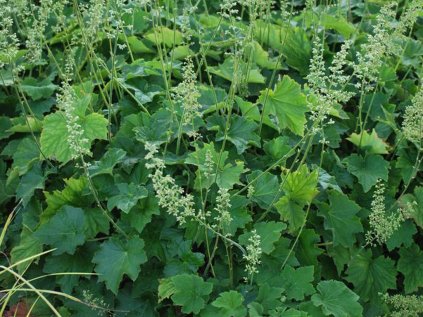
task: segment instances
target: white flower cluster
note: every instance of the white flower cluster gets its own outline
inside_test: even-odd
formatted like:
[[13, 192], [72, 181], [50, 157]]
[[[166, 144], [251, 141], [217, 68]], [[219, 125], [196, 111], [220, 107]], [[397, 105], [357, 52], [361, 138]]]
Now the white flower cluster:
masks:
[[248, 253], [243, 256], [244, 259], [247, 263], [245, 269], [246, 272], [250, 277], [259, 272], [258, 270], [258, 266], [261, 262], [261, 260], [262, 250], [260, 246], [261, 242], [260, 234], [259, 236], [254, 228], [251, 233], [252, 233], [251, 237], [248, 240], [248, 244], [246, 247], [247, 252]]
[[34, 63], [38, 63], [42, 61], [42, 50], [46, 28], [48, 23], [48, 19], [53, 5], [53, 0], [40, 0], [40, 6], [32, 5], [32, 10], [35, 12], [32, 26], [28, 28], [28, 31], [26, 44], [27, 52], [27, 56], [30, 62]]
[[224, 228], [228, 226], [232, 221], [233, 220], [231, 215], [229, 211], [231, 207], [230, 200], [230, 195], [227, 189], [220, 188], [218, 192], [218, 195], [216, 199], [216, 206], [214, 209], [217, 213], [216, 217], [214, 219], [216, 222], [213, 226], [217, 231], [220, 227], [224, 232]]
[[402, 131], [406, 139], [417, 144], [421, 144], [423, 140], [423, 84], [417, 93], [412, 100], [412, 104], [406, 108], [404, 116], [404, 120], [402, 124]]
[[70, 57], [66, 64], [64, 79], [60, 88], [60, 94], [57, 95], [56, 99], [58, 108], [63, 111], [66, 121], [66, 125], [68, 133], [68, 137], [67, 141], [71, 152], [72, 159], [77, 159], [84, 155], [90, 154], [89, 147], [89, 140], [84, 137], [84, 130], [79, 121], [79, 116], [75, 112], [75, 105], [76, 97], [73, 88], [70, 84], [70, 80], [72, 72], [71, 59]]
[[382, 181], [378, 180], [375, 191], [373, 195], [373, 199], [371, 205], [371, 212], [369, 218], [369, 223], [371, 230], [366, 233], [366, 240], [368, 244], [374, 246], [378, 244], [382, 244], [387, 242], [387, 241], [392, 235], [401, 225], [405, 219], [402, 212], [394, 212], [388, 215], [385, 208], [385, 187]]
[[156, 195], [158, 199], [159, 206], [166, 210], [170, 214], [174, 216], [180, 224], [184, 224], [190, 217], [195, 217], [196, 215], [193, 196], [189, 194], [184, 194], [183, 188], [177, 185], [172, 177], [168, 175], [164, 175], [164, 169], [165, 165], [163, 160], [158, 158], [154, 155], [158, 153], [156, 145], [146, 142], [145, 147], [148, 153], [144, 158], [149, 162], [145, 165], [148, 169], [152, 169], [153, 171], [150, 175]]
[[309, 102], [310, 106], [313, 110], [311, 120], [317, 124], [321, 124], [326, 120], [328, 115], [335, 106], [340, 103], [346, 103], [353, 95], [353, 93], [345, 91], [344, 87], [348, 82], [351, 76], [344, 74], [344, 69], [351, 64], [347, 58], [351, 43], [348, 41], [342, 45], [340, 51], [336, 53], [327, 72], [325, 65], [323, 54], [324, 51], [322, 42], [320, 38], [316, 36], [313, 43], [312, 56], [310, 63], [310, 71], [307, 76], [307, 80], [310, 88], [310, 95]]
[[423, 312], [423, 296], [421, 295], [418, 296], [414, 295], [402, 295], [398, 294], [394, 295], [384, 294], [383, 293], [382, 298], [383, 301], [394, 309], [394, 311], [390, 312], [389, 317], [419, 317]]
[[200, 94], [196, 85], [196, 75], [194, 69], [194, 65], [191, 57], [187, 57], [185, 63], [183, 67], [183, 81], [177, 86], [173, 89], [173, 94], [172, 96], [175, 103], [179, 103], [183, 108], [183, 112], [181, 120], [183, 125], [185, 126], [193, 123], [193, 120], [197, 117], [201, 116], [199, 110], [201, 106], [198, 101]]
[[[13, 32], [13, 20], [10, 16], [6, 16], [1, 19], [0, 32], [0, 50], [3, 56], [9, 64], [15, 58], [19, 50], [20, 43], [16, 33]], [[0, 69], [4, 67], [6, 63], [0, 60]], [[2, 4], [0, 1], [0, 7]]]

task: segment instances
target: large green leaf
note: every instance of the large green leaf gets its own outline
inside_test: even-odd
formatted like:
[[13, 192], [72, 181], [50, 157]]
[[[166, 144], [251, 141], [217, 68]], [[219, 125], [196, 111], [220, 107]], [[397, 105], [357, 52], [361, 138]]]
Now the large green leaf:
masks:
[[[247, 120], [243, 117], [235, 115], [231, 116], [230, 124], [229, 128], [226, 133], [226, 139], [235, 145], [237, 150], [238, 154], [242, 154], [250, 145], [260, 146], [260, 138], [255, 132], [258, 126], [254, 121]], [[226, 123], [223, 117], [215, 115], [208, 119], [208, 126], [209, 130], [218, 130], [216, 137], [216, 141], [221, 141], [225, 139]]]
[[306, 96], [302, 94], [300, 85], [288, 76], [286, 74], [277, 84], [274, 90], [270, 89], [263, 90], [259, 98], [259, 102], [263, 105], [264, 116], [275, 116], [278, 122], [278, 126], [281, 130], [287, 128], [296, 134], [302, 136], [304, 132], [304, 126], [306, 122], [305, 114], [307, 110]]
[[[58, 111], [45, 117], [43, 123], [43, 128], [40, 139], [41, 149], [48, 158], [52, 158], [64, 163], [70, 161], [74, 152], [68, 143], [69, 137], [69, 133], [65, 116], [63, 112]], [[82, 137], [87, 139], [89, 141], [80, 143], [84, 150], [90, 151], [92, 141], [96, 139], [106, 139], [107, 135], [107, 129], [108, 121], [101, 115], [97, 113], [92, 113], [78, 120], [83, 132]]]
[[388, 180], [388, 173], [389, 163], [382, 158], [381, 156], [377, 155], [368, 155], [364, 158], [356, 154], [353, 154], [345, 159], [345, 161], [347, 164], [347, 168], [350, 173], [357, 177], [360, 184], [362, 185], [364, 192], [368, 192], [377, 182], [379, 178], [386, 181]]
[[232, 290], [230, 291], [219, 294], [219, 297], [213, 302], [211, 304], [219, 309], [218, 312], [219, 316], [226, 317], [242, 317], [246, 316], [247, 312], [246, 308], [243, 304], [244, 299], [242, 295], [238, 292]]
[[314, 305], [322, 308], [323, 311], [326, 316], [343, 317], [362, 317], [363, 307], [358, 302], [359, 296], [352, 291], [342, 282], [333, 280], [328, 281], [321, 281], [317, 286], [318, 294], [314, 294], [311, 299]]
[[74, 254], [77, 246], [82, 245], [85, 241], [85, 217], [84, 212], [81, 208], [77, 208], [69, 206], [65, 206], [45, 223], [40, 226], [35, 235], [42, 243], [50, 245], [56, 249], [55, 254], [60, 254], [65, 253]]
[[360, 222], [360, 218], [356, 216], [358, 212], [361, 208], [353, 201], [350, 200], [347, 196], [335, 191], [331, 191], [329, 194], [330, 206], [324, 205], [319, 210], [320, 215], [324, 217], [325, 221], [324, 223], [325, 229], [332, 231], [334, 246], [341, 245], [347, 247], [351, 247], [355, 241], [355, 233], [363, 232], [363, 228]]
[[288, 299], [293, 299], [298, 301], [302, 301], [307, 296], [316, 292], [312, 284], [314, 277], [314, 266], [308, 266], [300, 267], [296, 269], [288, 265], [283, 270], [281, 276], [283, 281], [281, 285], [285, 290], [286, 295]]
[[113, 196], [108, 199], [107, 206], [110, 210], [116, 207], [123, 211], [123, 212], [128, 213], [137, 203], [141, 199], [147, 197], [148, 193], [147, 189], [143, 186], [137, 185], [133, 183], [128, 184], [126, 183], [120, 183], [116, 185], [119, 192], [117, 195]]
[[414, 244], [409, 248], [401, 248], [399, 252], [400, 256], [398, 263], [398, 270], [403, 274], [405, 278], [404, 282], [405, 288], [406, 293], [411, 293], [419, 290], [419, 288], [423, 287], [423, 252], [418, 245]]
[[159, 301], [170, 297], [175, 305], [182, 307], [182, 312], [187, 314], [192, 313], [197, 314], [204, 308], [213, 287], [213, 284], [204, 281], [201, 277], [191, 274], [181, 274], [160, 281], [159, 292]]
[[348, 267], [346, 279], [355, 286], [354, 290], [361, 296], [362, 300], [376, 300], [379, 293], [384, 293], [389, 289], [396, 289], [396, 271], [392, 260], [383, 256], [373, 258], [371, 250], [366, 250], [353, 255]]
[[[282, 230], [286, 229], [286, 224], [279, 222], [269, 221], [271, 222], [260, 222], [255, 224], [254, 228], [260, 237], [260, 245], [262, 252], [266, 254], [270, 254], [275, 248], [274, 244], [278, 241], [281, 236]], [[248, 244], [248, 239], [252, 236], [251, 232], [242, 234], [239, 238], [239, 242], [244, 245]]]
[[52, 84], [51, 80], [47, 78], [48, 79], [41, 80], [31, 77], [27, 77], [21, 82], [20, 87], [23, 91], [34, 100], [38, 100], [44, 98], [50, 97], [53, 93], [59, 86]]
[[[232, 188], [234, 184], [239, 183], [239, 179], [244, 170], [244, 163], [241, 161], [236, 161], [234, 166], [230, 163], [225, 164], [228, 157], [228, 151], [223, 151], [221, 157], [219, 152], [215, 150], [214, 143], [204, 144], [203, 148], [196, 147], [196, 151], [189, 154], [185, 161], [185, 163], [197, 166], [195, 186], [197, 189], [210, 187], [216, 180], [216, 184], [221, 188]], [[209, 161], [207, 164], [206, 157]]]
[[258, 179], [252, 184], [253, 192], [251, 199], [258, 204], [261, 208], [265, 209], [270, 207], [276, 200], [277, 196], [279, 192], [279, 184], [277, 176], [272, 174], [268, 172], [263, 172], [256, 170], [247, 176], [248, 183], [254, 181], [252, 180]]
[[112, 237], [101, 245], [99, 250], [94, 254], [93, 263], [96, 263], [95, 271], [100, 274], [99, 279], [101, 281], [105, 281], [107, 288], [111, 290], [114, 294], [117, 294], [120, 282], [121, 282], [125, 273], [132, 281], [136, 280], [141, 270], [141, 265], [147, 261], [147, 257], [144, 251], [144, 241], [137, 236], [133, 236], [124, 242], [116, 237]]

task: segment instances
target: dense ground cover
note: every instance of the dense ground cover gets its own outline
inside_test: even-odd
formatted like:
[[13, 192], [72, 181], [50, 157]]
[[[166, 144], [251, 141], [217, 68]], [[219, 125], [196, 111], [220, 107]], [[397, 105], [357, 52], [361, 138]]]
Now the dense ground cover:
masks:
[[235, 1], [61, 0], [0, 0], [0, 218], [4, 228], [0, 237], [0, 315], [63, 316], [175, 316], [418, 316], [423, 313], [423, 144], [423, 94], [422, 83], [423, 1], [287, 1], [245, 0]]

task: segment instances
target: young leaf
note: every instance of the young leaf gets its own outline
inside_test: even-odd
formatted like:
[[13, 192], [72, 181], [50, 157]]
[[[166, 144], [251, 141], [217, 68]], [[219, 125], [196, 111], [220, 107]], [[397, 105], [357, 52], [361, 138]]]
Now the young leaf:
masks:
[[107, 288], [115, 294], [117, 294], [120, 282], [122, 281], [124, 274], [127, 274], [131, 280], [136, 281], [141, 269], [139, 266], [147, 261], [147, 257], [144, 251], [144, 241], [138, 237], [134, 236], [123, 242], [117, 238], [113, 237], [101, 244], [100, 249], [94, 254], [93, 263], [96, 263], [95, 271], [100, 274], [99, 281], [105, 281]]
[[369, 154], [388, 154], [387, 147], [388, 145], [381, 139], [378, 136], [374, 129], [370, 135], [367, 131], [364, 131], [360, 134], [353, 133], [347, 140], [348, 140], [358, 147], [365, 150]]

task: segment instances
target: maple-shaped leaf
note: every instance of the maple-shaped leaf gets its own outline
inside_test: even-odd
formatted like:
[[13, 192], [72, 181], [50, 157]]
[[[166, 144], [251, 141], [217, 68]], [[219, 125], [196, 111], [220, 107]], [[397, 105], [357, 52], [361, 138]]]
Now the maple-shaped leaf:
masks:
[[314, 277], [314, 266], [308, 266], [300, 267], [296, 269], [288, 265], [283, 270], [281, 275], [283, 283], [281, 284], [285, 290], [286, 295], [288, 299], [293, 299], [299, 301], [304, 300], [305, 296], [313, 294], [315, 290], [312, 284]]
[[319, 247], [315, 245], [320, 242], [320, 236], [316, 233], [314, 229], [304, 229], [302, 232], [298, 241], [298, 247], [295, 253], [299, 261], [303, 265], [311, 265], [318, 266], [318, 256], [324, 252]]
[[144, 241], [140, 238], [135, 236], [124, 242], [117, 238], [113, 237], [101, 244], [100, 249], [95, 254], [92, 262], [96, 264], [95, 271], [100, 274], [99, 281], [103, 281], [106, 283], [106, 287], [111, 290], [115, 294], [117, 294], [120, 282], [122, 281], [124, 274], [128, 275], [131, 280], [135, 281], [140, 273], [141, 268], [140, 266], [147, 261], [147, 257], [144, 251]]
[[207, 119], [208, 124], [207, 125], [209, 130], [217, 130], [216, 141], [221, 141], [225, 139], [225, 136], [228, 141], [234, 144], [237, 150], [238, 154], [242, 154], [249, 146], [249, 145], [260, 146], [260, 137], [254, 132], [258, 129], [258, 124], [251, 120], [248, 120], [243, 117], [236, 115], [231, 116], [229, 129], [226, 132], [226, 120], [222, 116], [214, 115]]
[[368, 192], [377, 182], [379, 178], [386, 181], [388, 180], [388, 174], [389, 162], [385, 161], [382, 156], [378, 155], [368, 155], [364, 158], [356, 154], [353, 154], [345, 159], [345, 161], [347, 164], [347, 168], [350, 173], [357, 177], [360, 184], [362, 185], [364, 192]]
[[182, 307], [182, 312], [188, 314], [193, 313], [198, 314], [205, 306], [213, 287], [213, 283], [206, 282], [199, 276], [191, 274], [179, 274], [181, 275], [176, 275], [169, 278], [160, 280], [159, 289], [159, 302], [170, 297], [175, 305]]
[[[51, 158], [63, 163], [67, 163], [72, 159], [72, 155], [78, 154], [69, 145], [68, 141], [70, 133], [67, 126], [68, 126], [65, 115], [63, 111], [58, 111], [48, 115], [44, 119], [43, 124], [43, 128], [40, 139], [41, 149], [46, 157]], [[82, 148], [90, 153], [91, 143], [96, 139], [107, 139], [107, 129], [108, 121], [104, 116], [98, 113], [92, 113], [78, 118], [77, 122], [81, 127], [82, 133], [81, 137], [89, 140], [81, 145]]]
[[[281, 222], [269, 221], [271, 222], [260, 222], [255, 224], [254, 228], [260, 237], [260, 246], [264, 254], [270, 254], [275, 248], [274, 244], [278, 241], [282, 234], [282, 230], [286, 229], [286, 224]], [[244, 245], [248, 245], [248, 240], [252, 235], [251, 231], [243, 234], [239, 238], [239, 242]]]
[[324, 225], [325, 229], [332, 231], [334, 246], [341, 245], [347, 247], [351, 247], [355, 241], [355, 233], [363, 232], [363, 228], [360, 222], [360, 218], [356, 216], [356, 215], [361, 208], [353, 201], [346, 196], [336, 191], [330, 191], [329, 196], [330, 206], [324, 205], [319, 210], [319, 215], [325, 218]]
[[262, 91], [258, 101], [263, 105], [264, 116], [272, 115], [277, 119], [280, 130], [287, 128], [297, 135], [303, 136], [304, 132], [304, 126], [306, 122], [305, 114], [308, 110], [305, 95], [301, 92], [301, 88], [299, 84], [288, 76], [286, 74], [276, 86], [274, 90], [268, 89]]
[[420, 228], [423, 228], [423, 187], [416, 187], [414, 191], [414, 194], [407, 194], [402, 196], [400, 200], [400, 206], [406, 209], [408, 214], [415, 222]]
[[387, 148], [388, 146], [377, 134], [374, 129], [370, 135], [367, 131], [363, 131], [359, 134], [354, 133], [346, 140], [348, 140], [358, 147], [365, 150], [369, 154], [387, 154], [388, 152]]
[[373, 258], [371, 250], [364, 250], [352, 256], [352, 259], [348, 265], [347, 276], [346, 280], [350, 282], [354, 285], [354, 289], [364, 301], [370, 300], [378, 298], [378, 293], [384, 293], [389, 289], [396, 289], [396, 270], [394, 266], [394, 261], [383, 256]]
[[305, 217], [305, 212], [303, 211], [303, 207], [312, 202], [313, 199], [318, 192], [317, 188], [318, 172], [314, 171], [310, 173], [306, 165], [302, 165], [298, 170], [290, 173], [286, 176], [282, 175], [282, 181], [281, 188], [285, 195], [279, 199], [275, 205], [283, 220], [288, 221], [290, 229], [292, 232], [298, 229], [303, 224]]
[[252, 183], [253, 193], [251, 197], [252, 201], [258, 204], [261, 208], [265, 209], [270, 207], [274, 203], [277, 196], [279, 192], [279, 184], [277, 176], [272, 174], [268, 172], [263, 172], [256, 170], [247, 176], [248, 183], [254, 181], [252, 180], [258, 179]]
[[236, 161], [235, 164], [226, 163], [229, 154], [227, 151], [223, 151], [221, 156], [220, 152], [216, 151], [213, 143], [206, 144], [201, 148], [197, 146], [196, 151], [189, 154], [185, 161], [185, 163], [197, 166], [198, 168], [196, 172], [195, 188], [200, 189], [209, 188], [214, 182], [221, 188], [232, 188], [234, 184], [238, 184], [240, 176], [244, 171], [244, 162], [240, 161]]
[[84, 212], [81, 208], [77, 208], [69, 206], [65, 206], [46, 222], [41, 225], [35, 233], [35, 237], [39, 239], [42, 243], [50, 245], [56, 249], [55, 254], [60, 254], [65, 253], [73, 254], [78, 246], [84, 243], [86, 238], [85, 233], [85, 217]]
[[399, 252], [400, 256], [398, 263], [398, 270], [404, 275], [405, 279], [404, 278], [405, 292], [407, 293], [411, 293], [416, 291], [423, 286], [423, 252], [416, 243], [409, 248], [401, 248]]
[[221, 293], [217, 299], [210, 304], [219, 309], [218, 314], [223, 317], [243, 317], [247, 315], [247, 310], [243, 303], [244, 302], [244, 298], [239, 292], [231, 290], [226, 292]]
[[352, 291], [342, 282], [333, 280], [326, 281], [321, 281], [317, 286], [318, 294], [314, 294], [311, 299], [314, 305], [321, 308], [325, 315], [337, 317], [361, 317], [363, 312], [363, 308], [358, 302], [359, 296]]
[[126, 183], [120, 183], [116, 185], [119, 192], [118, 194], [109, 198], [107, 204], [108, 209], [112, 209], [116, 207], [123, 211], [125, 213], [129, 213], [130, 210], [136, 205], [139, 200], [148, 196], [148, 190], [143, 186], [137, 185], [133, 183], [128, 184]]

